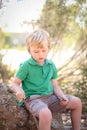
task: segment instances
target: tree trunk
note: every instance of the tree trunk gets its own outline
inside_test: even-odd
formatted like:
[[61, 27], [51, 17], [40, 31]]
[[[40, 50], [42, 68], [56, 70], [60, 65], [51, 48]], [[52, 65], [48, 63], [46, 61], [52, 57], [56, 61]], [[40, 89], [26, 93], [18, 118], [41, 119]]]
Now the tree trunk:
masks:
[[64, 127], [62, 118], [60, 113], [53, 113], [53, 118], [52, 123], [51, 127], [52, 125], [52, 130], [64, 130]]
[[[17, 102], [17, 100], [11, 91], [8, 86], [0, 84], [0, 130], [37, 130], [37, 129], [34, 119], [31, 114], [30, 114], [26, 111], [25, 107], [18, 107]], [[52, 128], [52, 130], [64, 130], [63, 122], [60, 114], [54, 113], [53, 112]]]

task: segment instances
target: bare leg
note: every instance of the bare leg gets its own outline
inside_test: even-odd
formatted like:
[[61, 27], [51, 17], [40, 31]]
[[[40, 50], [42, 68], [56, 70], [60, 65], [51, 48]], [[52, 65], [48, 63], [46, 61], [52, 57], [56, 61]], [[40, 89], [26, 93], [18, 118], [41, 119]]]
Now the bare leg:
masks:
[[45, 109], [40, 110], [39, 115], [39, 130], [51, 130], [51, 126], [52, 116], [51, 111], [47, 108], [43, 108]]
[[70, 108], [71, 112], [71, 116], [72, 126], [73, 130], [80, 130], [81, 117], [82, 107], [81, 100], [79, 98], [75, 97], [73, 97], [70, 101], [67, 106], [67, 108]]

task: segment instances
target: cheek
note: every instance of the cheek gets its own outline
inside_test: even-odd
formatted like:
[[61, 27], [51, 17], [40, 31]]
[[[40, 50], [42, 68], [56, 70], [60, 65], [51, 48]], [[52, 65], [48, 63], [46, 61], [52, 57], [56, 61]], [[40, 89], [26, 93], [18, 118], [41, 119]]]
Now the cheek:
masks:
[[30, 55], [36, 55], [31, 51], [30, 51]]
[[38, 54], [32, 53], [31, 52], [31, 56], [34, 56], [32, 57], [37, 58], [38, 56]]
[[47, 56], [48, 54], [48, 50], [45, 55]]

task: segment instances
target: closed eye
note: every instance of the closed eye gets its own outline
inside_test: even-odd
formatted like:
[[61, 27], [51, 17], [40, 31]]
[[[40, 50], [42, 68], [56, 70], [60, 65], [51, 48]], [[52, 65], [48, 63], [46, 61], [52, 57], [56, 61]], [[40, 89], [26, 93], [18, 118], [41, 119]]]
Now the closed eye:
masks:
[[46, 50], [42, 50], [42, 52], [46, 52]]
[[39, 53], [39, 51], [34, 51], [34, 53]]

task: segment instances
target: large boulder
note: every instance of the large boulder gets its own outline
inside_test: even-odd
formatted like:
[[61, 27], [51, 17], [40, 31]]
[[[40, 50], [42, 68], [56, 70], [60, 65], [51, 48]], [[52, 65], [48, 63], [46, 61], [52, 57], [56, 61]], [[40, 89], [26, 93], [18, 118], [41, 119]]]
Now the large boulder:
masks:
[[[0, 130], [37, 130], [34, 119], [33, 118], [31, 114], [29, 114], [29, 112], [25, 109], [24, 105], [23, 107], [19, 107], [18, 104], [17, 100], [15, 96], [7, 85], [3, 84], [0, 84]], [[53, 113], [52, 129], [53, 130], [64, 130], [62, 119], [60, 114]]]

